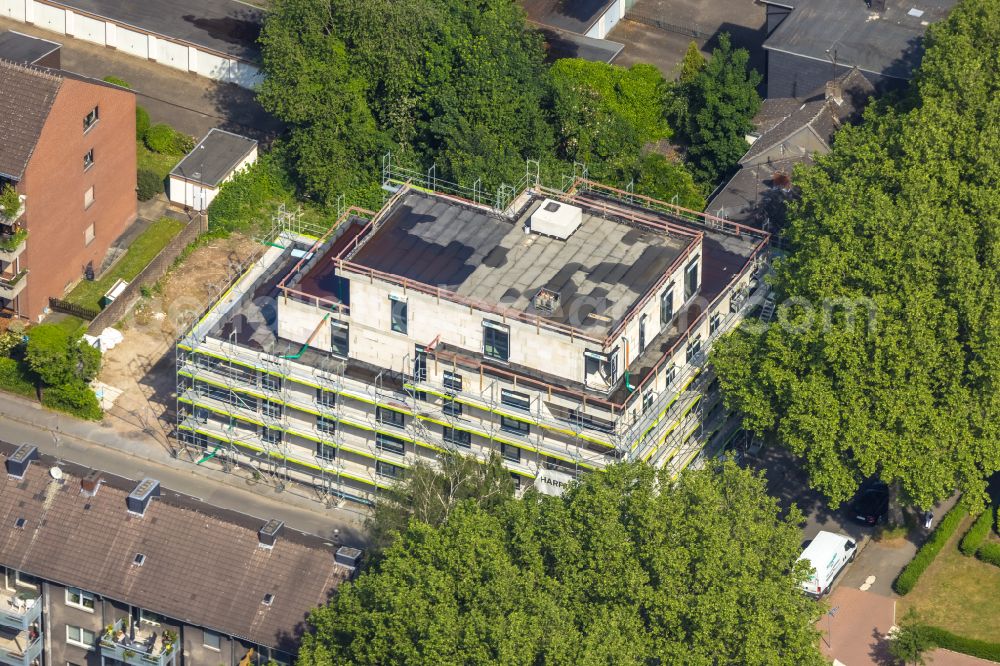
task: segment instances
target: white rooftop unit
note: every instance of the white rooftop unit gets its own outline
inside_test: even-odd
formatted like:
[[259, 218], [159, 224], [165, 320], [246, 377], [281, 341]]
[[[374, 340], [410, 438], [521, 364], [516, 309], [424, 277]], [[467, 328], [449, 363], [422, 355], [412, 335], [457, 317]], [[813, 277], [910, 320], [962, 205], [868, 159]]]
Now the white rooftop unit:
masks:
[[573, 234], [582, 222], [582, 210], [578, 207], [550, 199], [545, 199], [530, 217], [530, 231], [564, 240]]

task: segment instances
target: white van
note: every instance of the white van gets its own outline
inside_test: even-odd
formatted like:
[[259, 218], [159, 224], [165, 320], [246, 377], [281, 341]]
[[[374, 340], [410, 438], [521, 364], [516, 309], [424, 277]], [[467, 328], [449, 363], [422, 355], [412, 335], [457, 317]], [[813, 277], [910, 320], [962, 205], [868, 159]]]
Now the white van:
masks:
[[802, 583], [803, 589], [812, 596], [818, 598], [829, 592], [833, 581], [847, 563], [853, 561], [857, 552], [857, 543], [845, 535], [824, 531], [820, 531], [799, 557], [799, 560], [807, 560], [814, 569], [814, 573], [811, 578]]

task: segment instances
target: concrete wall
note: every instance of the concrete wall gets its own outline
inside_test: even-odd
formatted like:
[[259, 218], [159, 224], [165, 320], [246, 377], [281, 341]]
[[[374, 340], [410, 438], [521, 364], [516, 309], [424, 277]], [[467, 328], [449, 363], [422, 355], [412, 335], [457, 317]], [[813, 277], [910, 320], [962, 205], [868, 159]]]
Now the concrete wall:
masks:
[[[27, 286], [17, 299], [20, 315], [35, 319], [44, 312], [50, 297], [61, 297], [67, 288], [83, 277], [86, 265], [91, 262], [98, 269], [111, 243], [137, 218], [135, 130], [135, 94], [127, 90], [66, 78], [62, 83], [19, 188], [26, 195], [25, 216], [28, 238], [24, 254], [20, 257], [21, 267], [29, 270]], [[85, 132], [82, 121], [97, 106], [100, 119]], [[92, 148], [94, 152], [94, 164], [84, 171], [83, 156]], [[94, 202], [85, 207], [85, 194], [93, 186]], [[94, 239], [87, 243], [88, 230], [93, 225]]]
[[220, 81], [233, 83], [248, 88], [255, 88], [264, 79], [258, 66], [196, 45], [143, 31], [139, 28], [124, 26], [98, 16], [92, 16], [41, 0], [0, 0], [0, 15], [47, 29], [59, 34], [114, 48], [134, 56], [148, 59], [178, 70], [190, 72]]

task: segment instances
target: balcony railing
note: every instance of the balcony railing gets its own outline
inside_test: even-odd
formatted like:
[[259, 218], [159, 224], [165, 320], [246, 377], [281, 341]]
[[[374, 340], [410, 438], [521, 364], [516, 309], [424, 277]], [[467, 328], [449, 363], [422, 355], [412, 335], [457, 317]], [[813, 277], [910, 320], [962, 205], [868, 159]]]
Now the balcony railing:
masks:
[[27, 270], [22, 270], [14, 275], [8, 275], [0, 274], [0, 297], [8, 299], [13, 299], [22, 291], [26, 284], [25, 278], [28, 272]]
[[0, 260], [10, 263], [14, 261], [21, 253], [25, 246], [25, 242], [27, 237], [27, 230], [22, 228], [9, 232], [0, 229]]
[[117, 662], [139, 666], [167, 666], [174, 663], [176, 637], [167, 629], [160, 634], [141, 628], [136, 628], [130, 635], [123, 620], [119, 620], [106, 629], [100, 640], [100, 646], [102, 657], [116, 660]]
[[0, 663], [21, 666], [34, 666], [39, 663], [43, 645], [40, 634], [36, 631], [25, 631], [12, 638], [6, 638], [0, 639]]
[[37, 595], [25, 592], [11, 594], [0, 594], [0, 625], [20, 630], [26, 630], [39, 619], [42, 605]]

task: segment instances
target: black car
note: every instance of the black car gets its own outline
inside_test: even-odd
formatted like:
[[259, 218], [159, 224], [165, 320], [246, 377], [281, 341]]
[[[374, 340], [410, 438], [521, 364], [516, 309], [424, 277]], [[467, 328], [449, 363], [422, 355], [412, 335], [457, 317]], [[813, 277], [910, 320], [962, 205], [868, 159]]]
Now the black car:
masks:
[[851, 514], [857, 521], [869, 525], [875, 525], [883, 521], [888, 511], [889, 501], [889, 489], [885, 484], [879, 483], [862, 490], [853, 501], [851, 507]]

